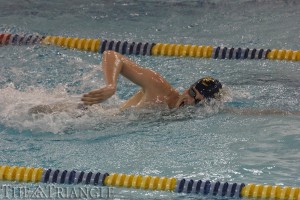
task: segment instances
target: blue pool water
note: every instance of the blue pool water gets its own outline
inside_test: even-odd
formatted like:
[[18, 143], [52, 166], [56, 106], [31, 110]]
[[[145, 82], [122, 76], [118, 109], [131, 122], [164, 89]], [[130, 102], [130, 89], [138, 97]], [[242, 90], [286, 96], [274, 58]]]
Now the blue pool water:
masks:
[[[117, 94], [102, 105], [86, 111], [76, 111], [35, 116], [28, 114], [28, 109], [37, 105], [64, 101], [74, 103], [78, 102], [82, 93], [102, 86], [104, 82], [100, 69], [101, 55], [51, 46], [37, 45], [33, 46], [0, 46], [0, 165], [10, 165], [134, 174], [221, 181], [277, 185], [300, 186], [300, 133], [299, 115], [242, 115], [225, 112], [221, 108], [226, 107], [245, 109], [277, 109], [292, 112], [300, 110], [300, 62], [260, 60], [224, 60], [166, 57], [130, 56], [135, 62], [160, 72], [177, 89], [181, 92], [198, 78], [207, 75], [214, 76], [224, 83], [228, 91], [223, 104], [193, 109], [188, 108], [177, 111], [168, 111], [130, 110], [123, 113], [118, 112], [117, 106], [136, 91], [137, 87], [122, 77], [120, 77]], [[84, 1], [75, 0], [71, 1], [56, 0], [50, 1], [8, 1], [0, 0], [0, 32], [66, 36], [148, 42], [176, 43], [249, 48], [277, 48], [298, 50], [300, 38], [298, 22], [300, 18], [300, 1], [267, 0], [219, 1], [103, 1], [96, 0]], [[114, 190], [116, 199], [210, 199], [211, 197], [199, 196], [118, 188]]]

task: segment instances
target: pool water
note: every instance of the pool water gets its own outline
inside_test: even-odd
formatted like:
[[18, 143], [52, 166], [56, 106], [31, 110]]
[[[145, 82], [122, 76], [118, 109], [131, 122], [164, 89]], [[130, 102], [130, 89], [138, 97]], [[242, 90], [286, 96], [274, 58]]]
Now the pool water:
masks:
[[[199, 78], [208, 75], [218, 78], [224, 85], [228, 92], [222, 103], [203, 107], [191, 107], [173, 111], [129, 110], [120, 114], [117, 108], [122, 102], [136, 92], [139, 88], [121, 76], [119, 80], [117, 94], [103, 104], [94, 106], [87, 111], [74, 110], [68, 113], [63, 112], [43, 115], [32, 115], [27, 112], [33, 106], [63, 101], [71, 103], [79, 103], [81, 94], [100, 87], [104, 84], [100, 66], [101, 54], [72, 50], [53, 46], [36, 45], [32, 46], [1, 46], [0, 59], [0, 165], [13, 165], [74, 170], [109, 172], [197, 179], [228, 182], [264, 184], [299, 187], [300, 183], [300, 130], [299, 115], [243, 115], [225, 112], [224, 107], [240, 109], [273, 109], [295, 112], [300, 110], [300, 62], [261, 60], [221, 60], [171, 57], [128, 56], [133, 60], [160, 73], [177, 89], [181, 92]], [[103, 1], [96, 0], [84, 1], [75, 0], [71, 2], [59, 0], [47, 1], [2, 1], [0, 9], [0, 33], [54, 35], [140, 42], [175, 43], [250, 48], [272, 48], [298, 50], [300, 40], [298, 21], [300, 17], [300, 2], [279, 0], [207, 1]], [[117, 188], [114, 190], [116, 199], [211, 199], [212, 197]]]

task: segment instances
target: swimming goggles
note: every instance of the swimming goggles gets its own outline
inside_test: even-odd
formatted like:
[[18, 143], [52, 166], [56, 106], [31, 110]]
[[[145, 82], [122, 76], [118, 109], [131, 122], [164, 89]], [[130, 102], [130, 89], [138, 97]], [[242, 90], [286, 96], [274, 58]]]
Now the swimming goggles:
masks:
[[193, 85], [189, 88], [188, 93], [193, 99], [194, 97], [195, 103], [195, 105], [199, 103], [201, 100], [197, 99], [196, 98], [197, 93], [196, 92], [194, 88], [193, 89], [194, 85]]

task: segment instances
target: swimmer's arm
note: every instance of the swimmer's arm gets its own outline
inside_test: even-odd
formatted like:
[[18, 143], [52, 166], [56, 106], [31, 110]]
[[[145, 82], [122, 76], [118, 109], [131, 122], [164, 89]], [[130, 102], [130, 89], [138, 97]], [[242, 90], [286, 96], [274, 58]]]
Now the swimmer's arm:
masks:
[[143, 91], [150, 90], [155, 92], [159, 90], [163, 84], [168, 86], [168, 83], [157, 73], [151, 70], [142, 67], [136, 63], [132, 61], [126, 57], [116, 52], [112, 51], [105, 51], [103, 54], [102, 67], [106, 85], [105, 87], [95, 90], [91, 91], [88, 93], [83, 95], [82, 101], [87, 105], [91, 105], [99, 103], [104, 101], [112, 96], [116, 92], [117, 82], [119, 74], [121, 74], [128, 79], [134, 83], [142, 87]]
[[144, 94], [142, 90], [139, 91], [129, 99], [121, 105], [120, 110], [120, 111], [124, 111], [125, 109], [134, 105], [137, 105], [138, 101], [139, 103], [142, 98]]
[[228, 107], [224, 109], [224, 111], [233, 113], [243, 115], [261, 115], [259, 116], [266, 115], [300, 115], [300, 111], [293, 111], [291, 112], [283, 110], [275, 109], [268, 109], [250, 108], [228, 108]]

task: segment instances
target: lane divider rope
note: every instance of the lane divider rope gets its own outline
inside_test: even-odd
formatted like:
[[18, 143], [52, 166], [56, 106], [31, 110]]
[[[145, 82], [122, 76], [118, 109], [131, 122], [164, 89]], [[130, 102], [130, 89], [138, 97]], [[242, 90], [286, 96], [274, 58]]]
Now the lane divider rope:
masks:
[[152, 176], [133, 175], [110, 173], [112, 174], [96, 172], [98, 173], [70, 170], [49, 169], [11, 166], [0, 166], [0, 181], [11, 181], [40, 183], [51, 184], [55, 183], [58, 184], [82, 184], [98, 186], [109, 186], [131, 188], [149, 190], [171, 191], [171, 192], [191, 194], [198, 194], [216, 196], [237, 198], [248, 197], [246, 198], [269, 199], [287, 199], [300, 200], [300, 187], [291, 187], [285, 186], [285, 187], [265, 185], [256, 185], [252, 183], [248, 184], [241, 183], [215, 182], [207, 180], [203, 180], [181, 179]]
[[300, 50], [270, 49], [231, 48], [218, 46], [219, 47], [194, 45], [178, 44], [152, 43], [148, 43], [121, 41], [107, 40], [84, 38], [79, 38], [55, 36], [50, 36], [28, 35], [23, 36], [16, 34], [1, 33], [0, 36], [0, 46], [7, 45], [28, 45], [41, 43], [43, 44], [60, 46], [62, 47], [87, 51], [102, 53], [107, 50], [112, 50], [127, 55], [170, 56], [204, 58], [223, 59], [262, 59], [277, 60], [300, 61]]
[[28, 45], [37, 44], [41, 42], [44, 38], [44, 36], [34, 35], [27, 35], [9, 34], [0, 34], [0, 46], [3, 45]]
[[50, 36], [46, 36], [42, 41], [43, 44], [53, 44], [55, 45], [73, 49], [77, 49], [87, 51], [98, 52], [99, 50], [99, 46], [101, 42], [100, 39], [94, 39], [76, 38], [64, 37]]

